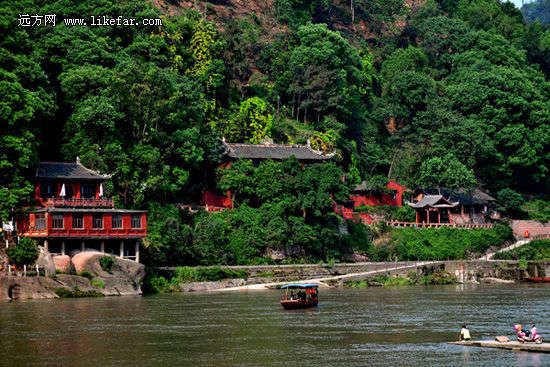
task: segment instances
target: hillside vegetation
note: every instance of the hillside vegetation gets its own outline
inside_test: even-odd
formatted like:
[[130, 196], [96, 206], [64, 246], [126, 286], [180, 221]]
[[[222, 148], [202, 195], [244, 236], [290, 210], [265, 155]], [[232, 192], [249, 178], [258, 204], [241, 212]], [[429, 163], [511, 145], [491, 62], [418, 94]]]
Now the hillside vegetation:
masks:
[[[537, 199], [545, 205], [550, 187], [550, 54], [548, 25], [537, 22], [526, 24], [520, 11], [511, 4], [493, 0], [451, 0], [412, 2], [393, 0], [349, 1], [331, 0], [216, 1], [206, 2], [103, 0], [89, 2], [75, 1], [15, 0], [0, 3], [0, 112], [0, 216], [4, 221], [30, 202], [35, 169], [40, 159], [74, 161], [77, 155], [86, 166], [112, 175], [112, 181], [104, 191], [122, 206], [150, 209], [146, 261], [167, 264], [263, 262], [268, 251], [281, 251], [294, 258], [328, 259], [350, 253], [353, 240], [338, 232], [338, 221], [330, 205], [331, 195], [344, 196], [351, 185], [375, 176], [389, 177], [412, 189], [419, 186], [472, 187], [479, 184], [500, 199], [504, 210], [517, 213], [526, 200]], [[217, 171], [223, 155], [222, 136], [229, 141], [258, 143], [267, 136], [279, 143], [304, 143], [310, 138], [316, 148], [339, 153], [330, 165], [303, 167], [294, 162], [268, 163], [255, 167], [245, 162], [226, 172]], [[235, 192], [236, 210], [216, 215], [188, 215], [171, 204], [195, 200], [204, 189], [229, 190]], [[62, 19], [83, 17], [89, 21], [90, 15], [162, 20], [162, 26], [66, 26]], [[56, 26], [19, 27], [19, 14], [57, 14]]]

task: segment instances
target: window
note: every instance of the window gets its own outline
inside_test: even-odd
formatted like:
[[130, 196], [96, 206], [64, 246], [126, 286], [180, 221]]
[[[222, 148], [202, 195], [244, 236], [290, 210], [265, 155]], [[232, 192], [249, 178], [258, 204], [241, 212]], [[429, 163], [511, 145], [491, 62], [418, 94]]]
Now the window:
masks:
[[43, 198], [50, 198], [54, 196], [53, 189], [53, 185], [50, 183], [41, 182], [40, 185], [40, 196]]
[[142, 228], [141, 227], [141, 215], [132, 215], [131, 218], [131, 228], [136, 229]]
[[93, 228], [96, 229], [102, 229], [103, 227], [103, 216], [101, 215], [93, 215]]
[[35, 229], [39, 230], [43, 230], [46, 229], [46, 222], [45, 215], [41, 214], [37, 214], [36, 216], [35, 214]]
[[52, 217], [53, 219], [52, 224], [52, 228], [57, 229], [63, 229], [64, 227], [63, 219], [63, 215], [53, 215]]
[[80, 189], [81, 187], [81, 197], [84, 198], [91, 198], [95, 197], [95, 186], [91, 184], [81, 184]]
[[78, 229], [82, 229], [83, 227], [83, 216], [80, 214], [77, 214], [73, 215], [73, 228]]
[[115, 229], [119, 229], [123, 228], [123, 226], [122, 215], [113, 215], [112, 218], [112, 228]]
[[65, 198], [68, 199], [73, 198], [73, 187], [69, 185], [66, 185], [65, 190], [65, 194], [66, 192]]

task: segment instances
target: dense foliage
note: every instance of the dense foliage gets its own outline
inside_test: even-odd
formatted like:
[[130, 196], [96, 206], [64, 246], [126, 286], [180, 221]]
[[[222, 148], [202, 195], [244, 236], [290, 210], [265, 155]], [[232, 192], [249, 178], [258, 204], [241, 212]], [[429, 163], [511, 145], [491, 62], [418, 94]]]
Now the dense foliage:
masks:
[[[510, 213], [545, 213], [544, 209], [521, 209], [526, 200], [546, 201], [550, 186], [550, 31], [544, 19], [526, 24], [519, 9], [498, 0], [427, 1], [410, 5], [402, 0], [349, 1], [277, 0], [265, 6], [265, 12], [238, 17], [222, 10], [226, 5], [248, 6], [230, 1], [188, 9], [172, 0], [167, 8], [154, 6], [160, 2], [105, 0], [90, 2], [73, 1], [17, 0], [0, 4], [0, 117], [0, 219], [11, 219], [17, 210], [28, 204], [38, 159], [74, 161], [77, 155], [86, 166], [113, 175], [112, 183], [104, 189], [121, 205], [149, 209], [146, 261], [162, 264], [246, 263], [259, 260], [270, 250], [293, 252], [295, 257], [327, 259], [345, 254], [350, 240], [340, 233], [330, 200], [345, 196], [348, 185], [382, 176], [413, 188], [424, 185], [469, 188], [480, 185], [491, 194], [501, 193], [503, 208]], [[238, 162], [226, 170], [216, 171], [223, 158], [222, 136], [233, 142], [258, 142], [270, 137], [277, 143], [311, 143], [317, 150], [337, 152], [333, 163], [302, 168], [295, 162], [266, 162], [255, 168], [251, 162]], [[202, 191], [215, 189], [232, 191], [235, 210], [210, 216], [184, 214], [173, 203], [195, 201]], [[162, 19], [162, 26], [68, 26], [63, 19], [100, 14], [140, 19]], [[19, 14], [57, 14], [56, 26], [19, 27]], [[404, 257], [433, 256], [410, 253]]]
[[30, 238], [21, 238], [16, 246], [8, 247], [7, 254], [11, 264], [21, 267], [25, 265], [31, 265], [35, 262], [39, 255], [39, 251], [37, 246], [36, 241]]
[[507, 241], [513, 241], [512, 231], [509, 226], [498, 225], [493, 229], [482, 229], [470, 230], [450, 228], [432, 229], [423, 229], [419, 230], [408, 228], [393, 230], [392, 235], [393, 238], [391, 252], [400, 260], [408, 261], [411, 260], [454, 260], [467, 258], [471, 254], [482, 254], [492, 246], [498, 246], [502, 245]]

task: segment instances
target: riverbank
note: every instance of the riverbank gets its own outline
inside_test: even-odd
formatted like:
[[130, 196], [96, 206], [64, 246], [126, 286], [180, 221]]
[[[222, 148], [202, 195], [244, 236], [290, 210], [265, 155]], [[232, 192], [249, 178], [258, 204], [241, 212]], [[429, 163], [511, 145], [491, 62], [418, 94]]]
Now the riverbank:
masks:
[[[541, 274], [550, 274], [550, 262], [544, 261], [526, 263], [518, 261], [493, 261], [477, 260], [472, 261], [406, 262], [331, 264], [306, 264], [300, 265], [226, 266], [195, 268], [182, 267], [178, 268], [161, 268], [148, 274], [144, 282], [144, 291], [149, 293], [164, 292], [227, 291], [242, 290], [253, 290], [275, 288], [285, 283], [298, 281], [315, 283], [325, 286], [355, 287], [360, 286], [442, 284], [456, 283], [471, 284], [489, 284], [517, 282], [529, 276], [541, 276]], [[188, 274], [194, 271], [204, 274], [215, 273], [218, 279], [206, 278], [202, 280], [182, 277], [181, 274]]]

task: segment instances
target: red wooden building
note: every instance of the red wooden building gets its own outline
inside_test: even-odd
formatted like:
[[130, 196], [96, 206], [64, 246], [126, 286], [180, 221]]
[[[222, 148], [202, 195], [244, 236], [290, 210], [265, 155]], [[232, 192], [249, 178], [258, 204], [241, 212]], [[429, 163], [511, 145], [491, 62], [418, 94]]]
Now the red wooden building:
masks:
[[139, 261], [139, 240], [147, 235], [147, 217], [145, 211], [137, 210], [115, 209], [113, 199], [103, 197], [103, 185], [110, 177], [84, 167], [78, 160], [74, 163], [52, 162], [42, 162], [36, 172], [35, 200], [38, 208], [30, 211], [28, 217], [18, 219], [18, 232], [20, 236], [34, 238], [42, 241], [44, 249], [53, 254], [71, 255], [77, 252], [94, 249], [106, 253]]
[[374, 206], [387, 205], [399, 207], [402, 206], [402, 200], [403, 194], [406, 189], [404, 186], [400, 185], [394, 181], [390, 181], [386, 186], [386, 190], [374, 190], [370, 188], [366, 181], [364, 181], [352, 189], [350, 197], [346, 202], [338, 203], [335, 206], [335, 212], [339, 213], [343, 218], [350, 220], [359, 219], [363, 222], [369, 224], [376, 220], [371, 214], [367, 213], [355, 212], [354, 208], [362, 206]]

